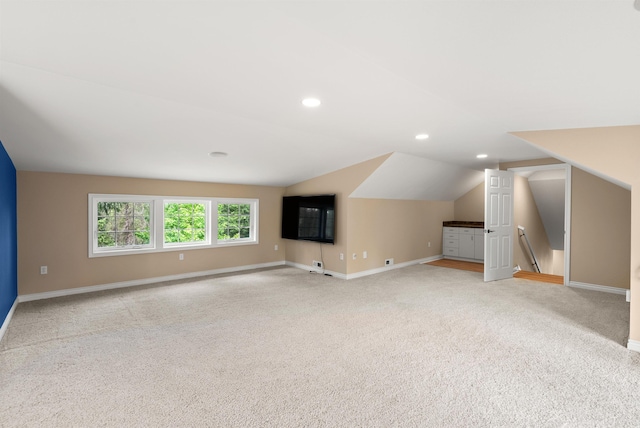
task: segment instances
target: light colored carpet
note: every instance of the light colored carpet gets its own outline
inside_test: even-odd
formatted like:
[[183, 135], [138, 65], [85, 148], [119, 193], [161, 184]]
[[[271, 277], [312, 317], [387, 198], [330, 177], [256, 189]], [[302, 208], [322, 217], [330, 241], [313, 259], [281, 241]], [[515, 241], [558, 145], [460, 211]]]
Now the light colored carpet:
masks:
[[75, 296], [20, 304], [0, 347], [0, 426], [211, 426], [234, 427], [265, 426], [370, 426], [375, 427], [410, 426], [640, 426], [640, 355], [624, 348], [628, 328], [629, 306], [621, 296], [514, 279], [484, 284], [479, 273], [418, 265], [368, 277], [346, 281], [291, 268], [285, 268]]

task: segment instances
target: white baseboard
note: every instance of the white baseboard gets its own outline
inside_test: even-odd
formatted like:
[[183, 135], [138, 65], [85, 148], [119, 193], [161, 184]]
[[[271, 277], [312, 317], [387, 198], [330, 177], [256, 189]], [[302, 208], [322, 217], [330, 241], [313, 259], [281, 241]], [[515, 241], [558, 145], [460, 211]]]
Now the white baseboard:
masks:
[[484, 259], [474, 259], [461, 257], [453, 256], [442, 256], [444, 257], [439, 257], [441, 258], [454, 260], [471, 262], [475, 263], [484, 264]]
[[418, 264], [426, 263], [437, 260], [442, 259], [441, 255], [436, 256], [395, 264], [369, 270], [358, 272], [351, 274], [346, 275], [346, 279], [353, 279], [367, 276], [385, 272], [391, 270], [398, 269]]
[[144, 285], [162, 282], [186, 279], [219, 274], [238, 272], [249, 270], [285, 265], [284, 261], [274, 262], [225, 268], [174, 275], [113, 283], [90, 286], [31, 294], [19, 295], [17, 301], [24, 302], [59, 297], [122, 288]]
[[341, 279], [346, 279], [346, 275], [342, 273], [332, 271], [320, 268], [315, 267], [310, 265], [306, 265], [289, 261], [285, 261], [285, 265], [308, 271], [327, 275]]
[[5, 319], [0, 328], [0, 341], [2, 341], [2, 339], [8, 327], [16, 308], [18, 304], [18, 298], [16, 298]]
[[637, 341], [629, 339], [628, 342], [627, 347], [628, 349], [633, 351], [640, 352], [640, 341]]
[[287, 261], [285, 265], [314, 272], [327, 274], [340, 279], [346, 279], [346, 280], [358, 278], [376, 274], [417, 264], [426, 263], [437, 260], [442, 259], [442, 255], [435, 256], [386, 266], [369, 270], [358, 272], [351, 274], [347, 274], [320, 269], [311, 266]]
[[570, 281], [568, 285], [572, 287], [590, 290], [594, 291], [598, 291], [616, 294], [625, 295], [628, 290], [616, 287], [584, 283], [574, 281]]

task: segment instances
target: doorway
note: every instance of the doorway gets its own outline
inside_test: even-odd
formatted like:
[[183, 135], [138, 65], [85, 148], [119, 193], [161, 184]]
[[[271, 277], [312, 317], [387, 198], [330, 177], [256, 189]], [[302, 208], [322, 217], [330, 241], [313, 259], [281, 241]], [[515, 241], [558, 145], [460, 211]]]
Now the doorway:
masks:
[[[533, 221], [525, 211], [535, 209], [542, 223], [542, 227], [552, 251], [550, 258], [548, 248], [544, 248], [546, 256], [542, 272], [558, 275], [562, 274], [564, 285], [569, 285], [570, 265], [571, 173], [571, 167], [567, 164], [553, 164], [547, 165], [509, 168], [521, 181], [526, 180], [527, 187], [523, 187], [524, 191], [514, 193], [515, 203], [517, 208], [514, 219], [518, 226], [522, 226], [527, 234], [527, 227], [531, 226], [530, 230], [540, 235], [540, 225], [517, 224]], [[528, 260], [532, 266], [535, 260], [530, 253], [520, 232], [514, 247], [514, 252], [519, 252], [519, 257], [513, 257], [524, 264]], [[530, 191], [530, 195], [521, 194]]]

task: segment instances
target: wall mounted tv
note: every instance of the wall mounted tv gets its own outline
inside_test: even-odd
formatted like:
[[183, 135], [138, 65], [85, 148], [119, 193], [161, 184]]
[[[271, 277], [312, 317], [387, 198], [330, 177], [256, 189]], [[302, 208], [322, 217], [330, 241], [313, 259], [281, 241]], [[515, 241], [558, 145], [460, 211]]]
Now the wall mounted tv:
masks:
[[283, 197], [282, 213], [282, 238], [297, 240], [303, 240], [334, 244], [335, 238], [335, 194], [329, 194], [327, 195], [301, 196], [287, 196]]

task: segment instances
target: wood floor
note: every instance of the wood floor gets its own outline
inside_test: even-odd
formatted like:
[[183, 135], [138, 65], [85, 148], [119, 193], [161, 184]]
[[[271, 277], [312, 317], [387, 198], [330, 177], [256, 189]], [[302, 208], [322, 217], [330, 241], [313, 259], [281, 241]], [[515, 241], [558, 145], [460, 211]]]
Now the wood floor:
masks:
[[[483, 273], [484, 271], [484, 265], [481, 263], [463, 261], [448, 259], [441, 259], [425, 264], [436, 266]], [[515, 278], [525, 279], [548, 283], [563, 285], [564, 283], [564, 276], [537, 273], [524, 271], [519, 271], [514, 274]]]

